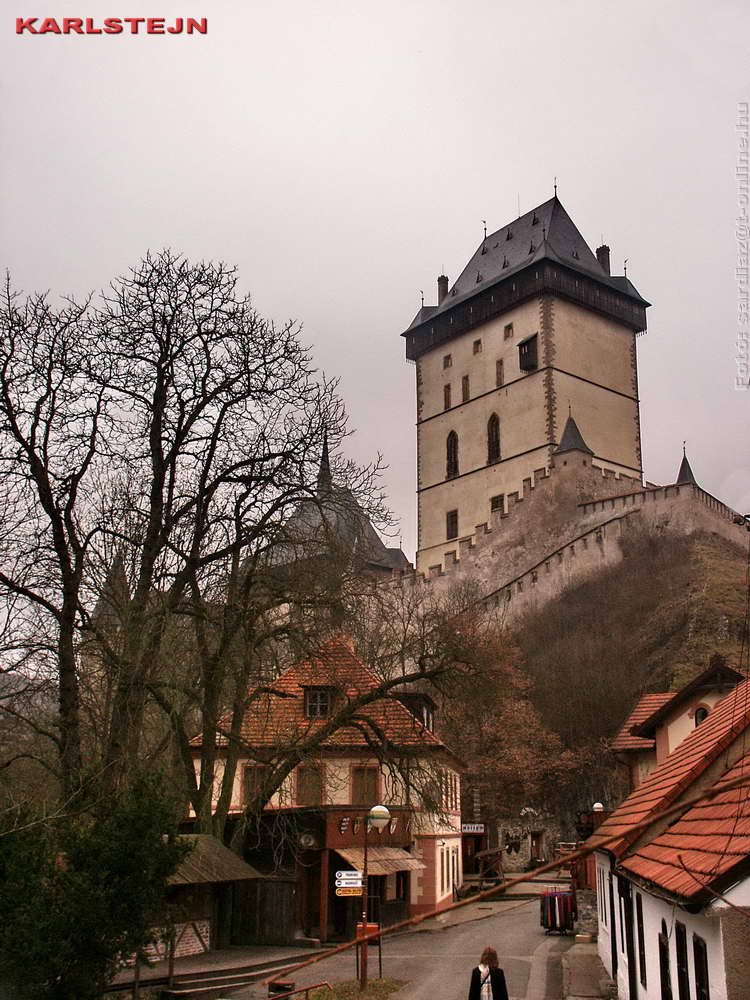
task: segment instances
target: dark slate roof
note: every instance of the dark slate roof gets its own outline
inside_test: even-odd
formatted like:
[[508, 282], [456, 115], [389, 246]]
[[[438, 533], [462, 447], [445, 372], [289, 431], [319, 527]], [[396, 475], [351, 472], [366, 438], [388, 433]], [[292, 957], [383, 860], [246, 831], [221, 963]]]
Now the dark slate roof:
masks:
[[591, 455], [595, 454], [586, 444], [574, 419], [569, 415], [564, 428], [562, 437], [559, 444], [552, 454], [559, 454], [575, 450], [581, 451]]
[[472, 257], [441, 304], [435, 307], [423, 306], [409, 328], [417, 326], [434, 315], [442, 313], [491, 284], [509, 277], [531, 264], [543, 260], [551, 260], [595, 279], [648, 305], [626, 276], [608, 276], [557, 197], [554, 197], [483, 239]]
[[365, 570], [405, 570], [412, 566], [400, 547], [387, 547], [377, 534], [367, 514], [349, 489], [332, 484], [327, 432], [324, 437], [320, 469], [318, 474], [316, 495], [300, 503], [283, 526], [280, 543], [274, 548], [272, 563], [277, 566], [288, 566], [296, 562], [332, 557], [349, 560]]
[[181, 835], [179, 839], [191, 845], [192, 849], [168, 881], [170, 885], [191, 885], [211, 883], [221, 883], [252, 879], [261, 877], [259, 873], [235, 853], [211, 835], [199, 834], [197, 835]]
[[410, 564], [401, 550], [386, 547], [373, 527], [368, 516], [348, 488], [333, 486], [315, 497], [301, 502], [282, 528], [282, 542], [275, 547], [273, 561], [275, 565], [287, 565], [302, 560], [333, 556], [349, 558], [362, 565], [383, 569], [407, 568]]
[[438, 307], [436, 306], [423, 306], [418, 311], [410, 326], [410, 327], [417, 326], [424, 322], [437, 311]]
[[676, 481], [677, 484], [688, 483], [698, 485], [689, 462], [684, 451]]

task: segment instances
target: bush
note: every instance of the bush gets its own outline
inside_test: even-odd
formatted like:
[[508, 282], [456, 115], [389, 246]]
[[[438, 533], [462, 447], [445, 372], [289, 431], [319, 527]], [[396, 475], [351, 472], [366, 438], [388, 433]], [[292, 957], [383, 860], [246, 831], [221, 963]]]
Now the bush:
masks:
[[24, 1000], [93, 1000], [100, 997], [125, 958], [146, 948], [165, 913], [165, 891], [168, 879], [189, 848], [177, 841], [171, 807], [156, 780], [138, 777], [116, 801], [83, 814], [58, 818], [41, 818], [20, 810], [0, 833], [0, 979]]

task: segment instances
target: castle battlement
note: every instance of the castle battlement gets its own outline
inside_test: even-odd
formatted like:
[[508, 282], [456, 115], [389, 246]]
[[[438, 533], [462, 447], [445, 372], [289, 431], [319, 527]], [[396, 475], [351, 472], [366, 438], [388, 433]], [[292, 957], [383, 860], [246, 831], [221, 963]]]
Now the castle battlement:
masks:
[[559, 596], [566, 588], [623, 559], [622, 538], [633, 530], [669, 531], [685, 536], [699, 531], [718, 535], [737, 545], [746, 544], [747, 528], [742, 516], [691, 481], [644, 489], [639, 480], [594, 465], [583, 452], [573, 451], [559, 457], [551, 467], [534, 470], [533, 476], [524, 480], [521, 492], [509, 495], [506, 512], [494, 512], [489, 522], [476, 525], [473, 535], [460, 539], [456, 548], [447, 553], [445, 565], [431, 566], [426, 574], [413, 570], [395, 576], [399, 580], [424, 581], [445, 590], [464, 580], [477, 584], [484, 600], [502, 609], [506, 622]]

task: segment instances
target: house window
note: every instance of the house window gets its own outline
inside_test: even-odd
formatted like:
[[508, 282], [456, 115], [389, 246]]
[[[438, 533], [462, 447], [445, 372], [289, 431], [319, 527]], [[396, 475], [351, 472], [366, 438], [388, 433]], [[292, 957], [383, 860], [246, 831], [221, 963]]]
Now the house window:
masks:
[[446, 354], [443, 358], [443, 369], [446, 369], [452, 367], [452, 354]]
[[447, 410], [451, 408], [451, 384], [444, 384], [444, 410]]
[[322, 804], [323, 790], [323, 775], [321, 767], [314, 765], [300, 765], [297, 770], [297, 805], [302, 806], [317, 806]]
[[446, 517], [446, 536], [447, 540], [456, 539], [458, 536], [458, 510], [452, 510], [447, 512]]
[[352, 769], [352, 804], [371, 806], [378, 803], [378, 767], [366, 766], [357, 766]]
[[678, 994], [679, 1000], [689, 1000], [689, 983], [688, 960], [687, 939], [686, 928], [684, 924], [678, 921], [675, 925], [676, 957], [677, 972]]
[[487, 427], [487, 464], [494, 464], [500, 460], [500, 425], [498, 415], [493, 413], [489, 419]]
[[446, 445], [446, 478], [450, 479], [459, 475], [459, 465], [458, 436], [455, 431], [451, 431], [447, 436]]
[[647, 986], [646, 958], [642, 902], [642, 897], [640, 893], [636, 893], [636, 912], [637, 934], [640, 981], [645, 990]]
[[248, 765], [244, 767], [242, 774], [242, 805], [246, 806], [254, 801], [261, 790], [264, 782], [268, 775], [271, 769], [266, 765]]
[[658, 936], [658, 946], [660, 977], [660, 986], [662, 998], [667, 998], [671, 1000], [672, 996], [669, 939], [667, 931], [666, 923], [663, 919], [661, 922], [661, 931]]
[[473, 342], [473, 354], [481, 353], [482, 349], [482, 343], [481, 339], [478, 339]]
[[709, 713], [709, 709], [704, 706], [699, 706], [695, 711], [694, 719], [694, 723], [696, 727], [706, 719]]
[[710, 1000], [709, 983], [709, 975], [706, 944], [702, 938], [694, 934], [693, 937], [693, 949], [695, 972], [695, 978], [696, 1000]]
[[504, 494], [500, 494], [494, 496], [490, 498], [490, 506], [492, 512], [497, 511], [504, 512]]
[[538, 369], [538, 335], [535, 334], [521, 342], [518, 346], [519, 356], [519, 366], [521, 371], [528, 372]]
[[306, 718], [311, 719], [325, 718], [330, 714], [331, 708], [331, 690], [328, 688], [307, 688], [305, 691], [305, 714]]
[[514, 324], [510, 323], [505, 325], [504, 330], [504, 339], [507, 340], [513, 338], [513, 325]]
[[468, 402], [470, 398], [470, 381], [468, 375], [464, 375], [462, 378], [462, 402]]
[[504, 384], [504, 363], [502, 359], [498, 359], [496, 362], [496, 386], [499, 387]]

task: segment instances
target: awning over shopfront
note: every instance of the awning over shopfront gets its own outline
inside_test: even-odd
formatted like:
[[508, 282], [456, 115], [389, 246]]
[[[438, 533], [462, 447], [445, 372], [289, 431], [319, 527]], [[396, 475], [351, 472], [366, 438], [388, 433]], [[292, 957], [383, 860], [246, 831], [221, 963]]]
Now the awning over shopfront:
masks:
[[[418, 859], [401, 848], [389, 847], [368, 847], [368, 875], [387, 875], [402, 871], [416, 871], [425, 869], [425, 865]], [[336, 852], [352, 865], [352, 868], [362, 872], [364, 868], [364, 848], [336, 848]]]

